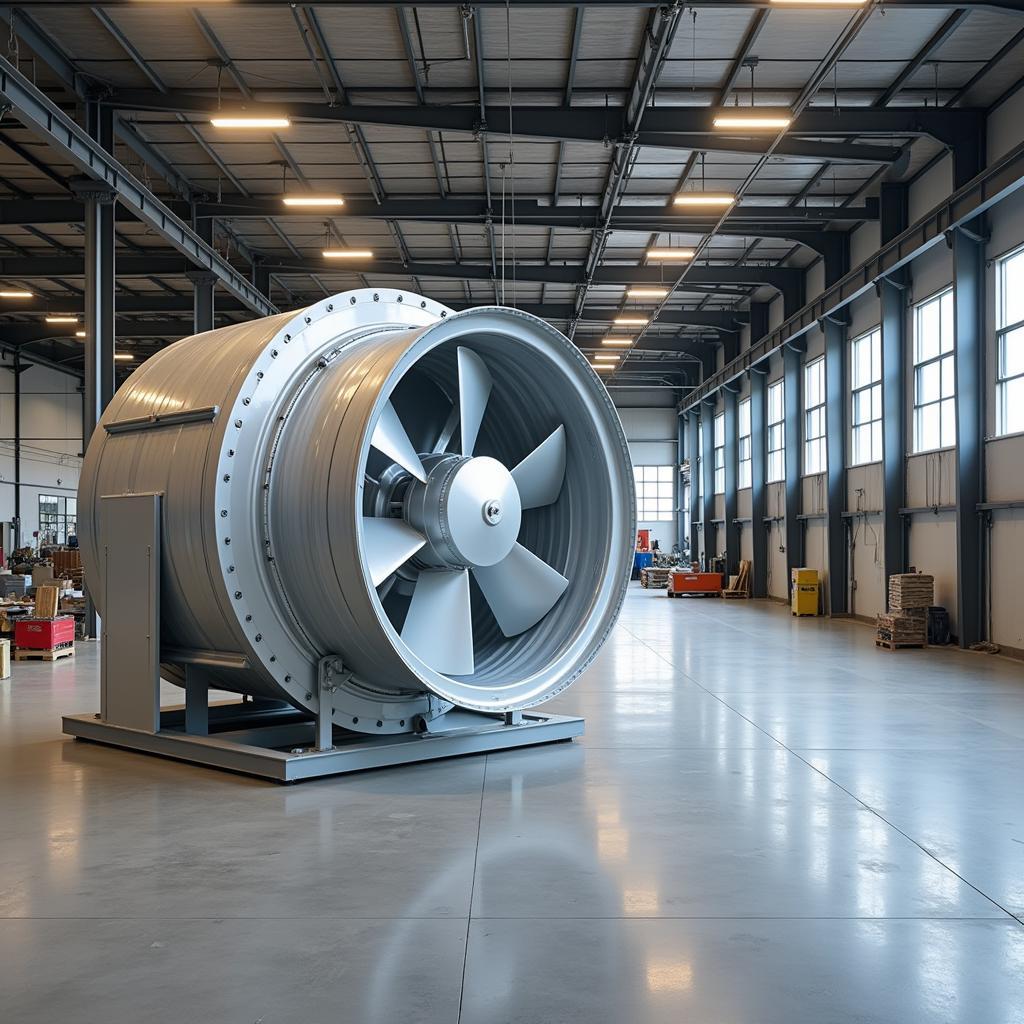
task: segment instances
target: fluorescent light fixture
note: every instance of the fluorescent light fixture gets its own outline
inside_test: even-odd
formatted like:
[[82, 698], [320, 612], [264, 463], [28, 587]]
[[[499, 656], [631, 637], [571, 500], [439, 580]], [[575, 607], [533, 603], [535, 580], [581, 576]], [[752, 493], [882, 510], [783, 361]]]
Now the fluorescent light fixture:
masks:
[[371, 250], [361, 249], [325, 249], [322, 253], [323, 258], [336, 259], [373, 259], [373, 253]]
[[217, 116], [210, 118], [212, 127], [230, 129], [262, 128], [266, 129], [290, 127], [291, 121], [286, 117], [262, 116], [249, 116], [240, 115], [236, 116]]
[[28, 299], [33, 297], [33, 292], [26, 290], [18, 290], [12, 289], [10, 290], [0, 290], [0, 298], [7, 299]]
[[597, 370], [610, 371], [616, 369], [615, 365], [610, 363], [604, 363], [599, 362], [590, 364]]
[[75, 332], [75, 338], [84, 338], [87, 336], [87, 332], [84, 330], [79, 330]]
[[655, 299], [667, 297], [669, 293], [668, 289], [664, 288], [644, 287], [627, 288], [627, 297], [636, 299], [645, 298], [651, 298]]
[[679, 207], [727, 207], [732, 205], [737, 201], [733, 194], [692, 191], [676, 194], [672, 203]]
[[775, 5], [831, 7], [855, 7], [862, 6], [867, 0], [770, 0]]
[[649, 318], [645, 317], [638, 317], [623, 316], [614, 318], [613, 323], [618, 326], [646, 326], [649, 322]]
[[616, 354], [609, 354], [599, 353], [594, 356], [594, 360], [601, 362], [615, 362], [619, 360], [619, 356]]
[[76, 324], [79, 322], [77, 316], [64, 315], [47, 315], [45, 318], [45, 322], [49, 324]]
[[308, 207], [312, 208], [341, 207], [345, 202], [342, 196], [284, 196], [282, 201], [285, 206], [292, 207]]
[[691, 248], [663, 247], [653, 247], [648, 249], [646, 255], [648, 259], [659, 261], [687, 261], [692, 259], [695, 255], [695, 250]]
[[787, 128], [792, 124], [792, 117], [789, 110], [763, 107], [731, 107], [718, 110], [713, 117], [713, 126], [718, 129], [776, 130]]
[[607, 337], [601, 340], [601, 345], [612, 347], [629, 347], [632, 343], [633, 338], [627, 337]]
[[135, 357], [133, 353], [120, 352], [122, 353], [115, 353], [114, 358], [117, 361], [133, 361]]

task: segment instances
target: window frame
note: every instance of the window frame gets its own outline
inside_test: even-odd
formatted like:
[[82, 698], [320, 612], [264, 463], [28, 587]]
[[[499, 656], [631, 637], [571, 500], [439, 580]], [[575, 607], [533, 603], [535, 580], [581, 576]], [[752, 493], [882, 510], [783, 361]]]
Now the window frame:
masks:
[[714, 462], [713, 493], [717, 495], [725, 493], [725, 416], [724, 411], [715, 414], [713, 422], [713, 452]]
[[[956, 446], [957, 438], [955, 406], [957, 391], [955, 356], [956, 348], [955, 311], [952, 285], [933, 294], [913, 306], [912, 383], [912, 441], [911, 450], [914, 455], [950, 449]], [[926, 309], [938, 304], [938, 319], [939, 335], [936, 354], [921, 356], [924, 335], [923, 324]], [[938, 444], [924, 446], [922, 435], [926, 410], [937, 407]], [[931, 367], [935, 367], [935, 373], [938, 389], [938, 398], [921, 401], [922, 383]], [[949, 323], [943, 321], [944, 304], [948, 300]], [[945, 393], [946, 383], [951, 383], [949, 394]], [[952, 439], [948, 437], [947, 427], [952, 431]], [[948, 338], [949, 348], [944, 347]]]
[[[882, 427], [884, 414], [882, 347], [881, 325], [876, 326], [852, 339], [850, 343], [850, 466], [861, 466], [881, 462], [884, 456]], [[858, 346], [865, 342], [870, 344], [869, 365], [869, 378], [867, 382], [858, 382]], [[872, 416], [865, 420], [858, 420], [858, 412], [861, 404], [858, 399], [866, 393]], [[868, 438], [868, 458], [858, 458], [859, 443], [858, 438]]]
[[[1008, 394], [1015, 384], [1024, 392], [1024, 359], [1019, 372], [1006, 372], [1008, 343], [1014, 334], [1016, 344], [1024, 346], [1024, 319], [1007, 323], [1006, 298], [1014, 290], [1006, 283], [1006, 271], [1009, 264], [1018, 261], [1024, 279], [1024, 243], [996, 259], [995, 359], [995, 436], [1002, 437], [1024, 432], [1024, 406], [1015, 406]], [[1010, 411], [1014, 406], [1021, 422], [1010, 422]], [[1024, 289], [1024, 280], [1020, 280], [1020, 287]]]
[[[826, 371], [824, 355], [805, 363], [803, 370], [803, 476], [818, 475], [827, 472], [826, 421]], [[812, 387], [812, 377], [817, 378]]]
[[659, 464], [635, 464], [633, 468], [636, 499], [636, 510], [637, 522], [671, 522], [675, 520], [676, 508], [675, 504], [677, 467], [671, 464]]
[[752, 448], [751, 411], [751, 398], [748, 396], [738, 401], [737, 410], [738, 439], [737, 446], [738, 461], [737, 470], [737, 489], [752, 488]]
[[[784, 482], [786, 469], [785, 458], [786, 435], [785, 408], [785, 378], [781, 377], [767, 385], [767, 400], [766, 463], [766, 483]], [[777, 419], [772, 420], [773, 394], [779, 394]], [[778, 445], [773, 448], [773, 439], [778, 439]], [[777, 471], [772, 467], [778, 466]]]
[[[38, 529], [40, 544], [67, 544], [69, 535], [77, 535], [77, 495], [63, 495], [40, 492], [37, 497]], [[51, 511], [51, 504], [55, 510]], [[44, 503], [47, 507], [44, 511]]]

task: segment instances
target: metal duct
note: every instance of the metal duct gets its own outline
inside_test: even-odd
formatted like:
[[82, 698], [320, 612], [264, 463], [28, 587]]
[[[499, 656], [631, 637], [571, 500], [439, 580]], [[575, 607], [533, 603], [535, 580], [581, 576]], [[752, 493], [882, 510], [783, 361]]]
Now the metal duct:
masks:
[[[359, 290], [334, 296], [308, 308], [186, 338], [144, 363], [118, 392], [89, 444], [80, 486], [79, 533], [87, 577], [100, 566], [97, 515], [102, 494], [163, 493], [162, 658], [172, 679], [175, 664], [197, 659], [215, 668], [217, 686], [281, 700], [311, 712], [330, 699], [336, 725], [371, 733], [408, 732], [454, 706], [499, 713], [538, 705], [569, 685], [592, 660], [615, 621], [630, 571], [635, 523], [632, 478], [625, 437], [603, 385], [580, 352], [544, 321], [509, 308], [479, 308], [456, 314], [435, 302], [395, 290]], [[317, 661], [326, 655], [340, 655], [347, 670], [330, 692], [317, 693]]]

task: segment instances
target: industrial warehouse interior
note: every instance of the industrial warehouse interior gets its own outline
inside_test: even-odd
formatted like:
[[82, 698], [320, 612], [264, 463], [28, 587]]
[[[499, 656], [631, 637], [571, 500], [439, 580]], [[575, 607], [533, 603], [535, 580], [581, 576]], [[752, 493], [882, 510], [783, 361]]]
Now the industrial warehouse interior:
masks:
[[0, 8], [0, 1013], [3, 1023], [446, 1024], [1024, 1024], [1024, 3], [1019, 0], [642, 0], [286, 3], [281, 0], [30, 0]]

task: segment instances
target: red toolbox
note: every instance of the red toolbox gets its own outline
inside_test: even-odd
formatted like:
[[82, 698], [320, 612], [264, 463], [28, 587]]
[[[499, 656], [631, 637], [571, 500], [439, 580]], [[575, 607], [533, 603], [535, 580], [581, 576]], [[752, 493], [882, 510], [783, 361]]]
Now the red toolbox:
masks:
[[673, 597], [696, 595], [707, 595], [716, 596], [720, 594], [722, 587], [722, 577], [721, 573], [696, 572], [675, 570], [669, 573], [668, 596]]
[[67, 615], [54, 618], [23, 618], [15, 620], [15, 644], [16, 648], [41, 649], [51, 649], [72, 644], [74, 640], [74, 616]]

